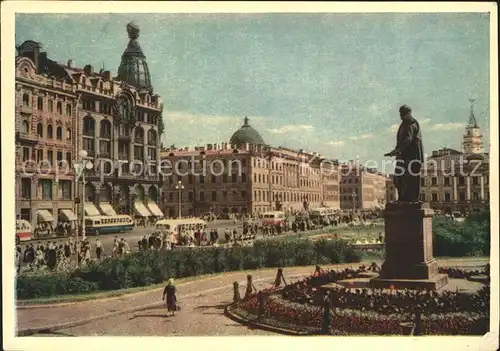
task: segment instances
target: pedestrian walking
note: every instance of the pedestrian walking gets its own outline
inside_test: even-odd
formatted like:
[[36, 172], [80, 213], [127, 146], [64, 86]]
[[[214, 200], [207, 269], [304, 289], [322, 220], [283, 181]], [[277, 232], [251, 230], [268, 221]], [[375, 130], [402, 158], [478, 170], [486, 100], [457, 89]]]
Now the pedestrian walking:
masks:
[[96, 255], [98, 260], [102, 259], [101, 258], [102, 252], [102, 244], [99, 239], [96, 239]]
[[168, 279], [168, 283], [163, 292], [162, 300], [166, 302], [167, 311], [172, 313], [172, 316], [174, 316], [177, 309], [177, 304], [176, 289], [173, 278]]

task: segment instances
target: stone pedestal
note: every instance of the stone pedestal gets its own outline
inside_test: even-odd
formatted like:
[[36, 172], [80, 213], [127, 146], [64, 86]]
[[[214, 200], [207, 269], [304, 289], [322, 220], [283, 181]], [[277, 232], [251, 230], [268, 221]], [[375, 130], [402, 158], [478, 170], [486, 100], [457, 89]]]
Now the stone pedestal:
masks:
[[376, 288], [388, 288], [392, 286], [398, 289], [428, 289], [437, 290], [447, 283], [447, 275], [438, 273], [437, 263], [433, 256], [433, 245], [432, 222], [433, 210], [420, 203], [395, 203], [387, 203], [384, 215], [385, 221], [385, 259], [378, 277], [371, 280], [371, 287]]

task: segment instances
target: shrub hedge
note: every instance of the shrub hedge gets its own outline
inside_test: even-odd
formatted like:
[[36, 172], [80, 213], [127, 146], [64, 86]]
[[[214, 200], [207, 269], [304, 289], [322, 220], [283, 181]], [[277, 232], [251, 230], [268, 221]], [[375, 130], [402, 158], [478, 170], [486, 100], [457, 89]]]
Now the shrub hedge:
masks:
[[463, 256], [486, 255], [490, 255], [490, 214], [489, 209], [478, 213], [473, 213], [462, 222], [457, 222], [445, 217], [437, 216], [433, 218], [434, 246], [434, 256], [452, 256], [456, 257]]
[[253, 247], [242, 247], [224, 248], [216, 247], [198, 248], [169, 251], [141, 251], [127, 255], [121, 258], [108, 258], [100, 262], [96, 262], [67, 274], [61, 273], [52, 273], [43, 275], [21, 274], [17, 279], [16, 290], [18, 299], [26, 299], [68, 294], [88, 293], [95, 291], [114, 290], [148, 285], [162, 282], [169, 277], [177, 278], [221, 272], [301, 265], [326, 264], [332, 264], [348, 262], [360, 262], [361, 255], [342, 240], [321, 240], [314, 242], [306, 240], [288, 242], [282, 241], [256, 241]]

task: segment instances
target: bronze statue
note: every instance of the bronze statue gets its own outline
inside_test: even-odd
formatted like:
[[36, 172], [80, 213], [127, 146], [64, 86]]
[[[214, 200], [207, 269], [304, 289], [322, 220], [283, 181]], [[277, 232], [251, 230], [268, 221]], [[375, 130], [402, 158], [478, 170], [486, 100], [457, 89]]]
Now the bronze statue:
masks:
[[383, 156], [396, 156], [396, 162], [394, 176], [394, 181], [398, 194], [398, 202], [419, 202], [420, 188], [420, 173], [422, 164], [424, 160], [422, 141], [422, 135], [420, 126], [417, 120], [411, 116], [411, 107], [404, 105], [399, 108], [400, 116], [402, 121], [397, 132], [397, 144], [395, 149]]

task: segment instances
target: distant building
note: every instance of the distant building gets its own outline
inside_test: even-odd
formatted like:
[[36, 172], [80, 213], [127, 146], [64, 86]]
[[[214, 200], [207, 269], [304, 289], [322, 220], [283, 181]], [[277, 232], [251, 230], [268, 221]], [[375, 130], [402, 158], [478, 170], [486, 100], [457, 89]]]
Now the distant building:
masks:
[[[164, 188], [164, 213], [170, 217], [176, 217], [179, 210], [179, 192], [181, 195], [182, 215], [198, 215], [209, 212], [231, 214], [257, 214], [272, 210], [290, 211], [323, 206], [339, 209], [339, 179], [337, 162], [326, 160], [315, 153], [307, 153], [284, 148], [267, 146], [258, 132], [250, 126], [248, 118], [245, 118], [243, 126], [234, 133], [229, 143], [211, 144], [193, 149], [172, 147], [162, 150], [161, 155], [162, 160], [168, 160], [172, 166], [172, 175], [165, 177]], [[176, 186], [180, 180], [184, 188], [179, 191]], [[205, 174], [200, 174], [205, 167]]]
[[422, 171], [420, 200], [430, 203], [431, 208], [447, 213], [457, 212], [468, 213], [489, 206], [489, 154], [484, 152], [482, 136], [474, 114], [472, 103], [469, 120], [462, 142], [462, 151], [446, 148], [435, 151], [427, 159]]
[[341, 179], [340, 184], [340, 207], [344, 210], [356, 210], [384, 208], [386, 201], [386, 190], [387, 176], [374, 169], [368, 168], [352, 163], [342, 164], [340, 168]]

